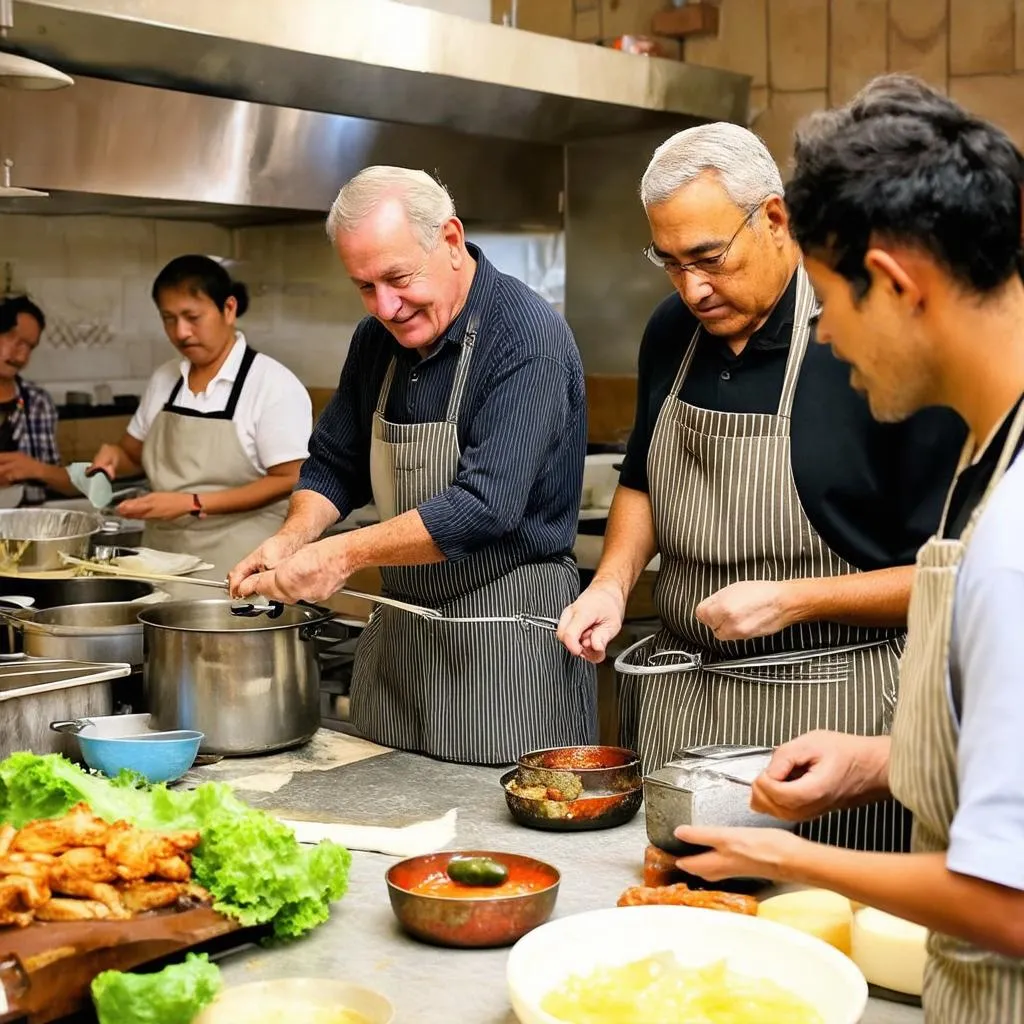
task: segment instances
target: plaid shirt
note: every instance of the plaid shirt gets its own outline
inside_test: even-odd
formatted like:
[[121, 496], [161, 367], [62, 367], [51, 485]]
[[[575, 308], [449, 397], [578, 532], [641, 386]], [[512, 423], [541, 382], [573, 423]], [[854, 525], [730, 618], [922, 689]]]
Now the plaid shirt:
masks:
[[[13, 435], [17, 450], [47, 464], [62, 465], [56, 439], [57, 411], [51, 396], [46, 390], [19, 377], [15, 379], [18, 390], [18, 404], [12, 418]], [[25, 487], [24, 504], [39, 504], [45, 500], [45, 488], [28, 482]]]

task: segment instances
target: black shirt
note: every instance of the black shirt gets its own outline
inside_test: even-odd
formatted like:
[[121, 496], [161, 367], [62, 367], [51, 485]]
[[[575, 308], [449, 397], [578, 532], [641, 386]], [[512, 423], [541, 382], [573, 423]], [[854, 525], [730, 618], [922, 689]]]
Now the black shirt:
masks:
[[[952, 494], [943, 536], [948, 539], [959, 539], [967, 525], [972, 513], [982, 499], [995, 470], [1015, 417], [1024, 398], [1021, 398], [1014, 406], [977, 461], [964, 468], [957, 478]], [[1017, 457], [1024, 448], [1024, 436], [1018, 442], [1013, 458]]]
[[[860, 570], [871, 570], [913, 563], [918, 548], [935, 532], [967, 432], [964, 422], [951, 409], [926, 409], [900, 424], [880, 424], [872, 418], [866, 400], [849, 386], [850, 368], [835, 357], [828, 346], [814, 343], [814, 328], [796, 388], [792, 415], [791, 460], [797, 490], [807, 517], [829, 547]], [[722, 412], [773, 413], [778, 411], [795, 314], [796, 284], [795, 275], [771, 314], [737, 357], [722, 340], [703, 334], [678, 397], [695, 406]], [[698, 322], [676, 293], [661, 302], [648, 322], [640, 347], [636, 420], [619, 481], [625, 486], [647, 492], [647, 454], [657, 418]]]
[[402, 424], [444, 421], [467, 326], [477, 317], [477, 335], [457, 422], [460, 457], [455, 483], [417, 507], [429, 534], [448, 559], [457, 559], [499, 542], [505, 559], [514, 564], [542, 561], [571, 552], [575, 540], [587, 435], [584, 375], [580, 356], [568, 324], [552, 307], [519, 280], [499, 272], [474, 245], [467, 246], [478, 264], [465, 304], [426, 359], [400, 345], [376, 318], [365, 317], [355, 330], [337, 391], [315, 425], [298, 487], [324, 494], [344, 516], [372, 500], [369, 459], [372, 420], [385, 374], [393, 355], [398, 361], [384, 418]]

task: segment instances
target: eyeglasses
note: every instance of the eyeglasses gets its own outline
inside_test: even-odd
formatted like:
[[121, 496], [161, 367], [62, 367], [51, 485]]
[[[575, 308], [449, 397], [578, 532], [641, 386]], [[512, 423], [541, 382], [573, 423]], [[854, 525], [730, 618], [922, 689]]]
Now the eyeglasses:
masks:
[[644, 256], [655, 266], [672, 276], [677, 276], [688, 272], [709, 276], [713, 276], [722, 273], [730, 250], [740, 234], [761, 207], [757, 206], [747, 214], [725, 247], [718, 253], [698, 259], [686, 264], [680, 264], [675, 260], [660, 253], [652, 241], [643, 251]]

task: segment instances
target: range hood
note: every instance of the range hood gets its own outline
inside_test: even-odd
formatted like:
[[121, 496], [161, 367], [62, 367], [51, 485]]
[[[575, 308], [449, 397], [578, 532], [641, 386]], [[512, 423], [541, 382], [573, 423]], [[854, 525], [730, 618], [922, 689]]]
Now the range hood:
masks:
[[0, 157], [13, 160], [17, 183], [50, 192], [50, 198], [0, 199], [0, 213], [64, 215], [98, 214], [210, 221], [228, 227], [322, 219], [342, 183], [368, 164], [387, 163], [424, 167], [436, 173], [452, 192], [462, 218], [477, 225], [556, 229], [561, 226], [565, 159], [561, 146], [472, 136], [447, 130], [394, 124], [76, 76], [75, 87], [41, 94], [0, 89]]
[[376, 121], [433, 126], [476, 135], [557, 144], [582, 138], [654, 129], [670, 131], [702, 120], [746, 121], [749, 87], [748, 77], [657, 58], [643, 58], [604, 48], [488, 24], [386, 0], [14, 0], [14, 26], [4, 45], [16, 52], [54, 65], [71, 74]]

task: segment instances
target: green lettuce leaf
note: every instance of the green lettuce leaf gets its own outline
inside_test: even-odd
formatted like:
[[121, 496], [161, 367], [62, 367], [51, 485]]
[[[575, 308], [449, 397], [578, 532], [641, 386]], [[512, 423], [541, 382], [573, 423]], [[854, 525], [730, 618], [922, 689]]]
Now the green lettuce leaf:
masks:
[[275, 936], [286, 938], [299, 936], [327, 919], [330, 905], [346, 892], [351, 855], [345, 848], [326, 840], [314, 847], [301, 847], [291, 830], [267, 813], [250, 808], [224, 783], [204, 783], [193, 790], [170, 790], [164, 785], [146, 786], [126, 772], [113, 781], [89, 773], [60, 756], [17, 753], [0, 762], [0, 821], [19, 827], [34, 819], [57, 817], [79, 802], [86, 802], [95, 814], [107, 821], [126, 820], [143, 829], [199, 829], [203, 837], [193, 856], [194, 879], [214, 895], [216, 909], [249, 926], [273, 921]]
[[135, 974], [109, 970], [98, 975], [92, 982], [91, 991], [100, 1024], [189, 1024], [216, 996], [221, 986], [220, 970], [215, 964], [210, 963], [206, 954], [188, 954], [183, 963], [170, 965], [159, 972], [148, 974]]

